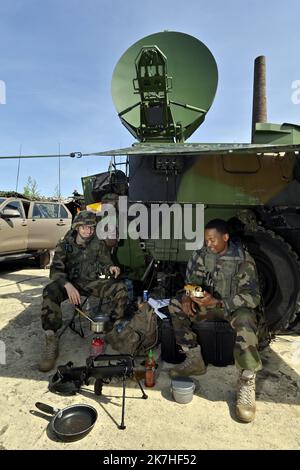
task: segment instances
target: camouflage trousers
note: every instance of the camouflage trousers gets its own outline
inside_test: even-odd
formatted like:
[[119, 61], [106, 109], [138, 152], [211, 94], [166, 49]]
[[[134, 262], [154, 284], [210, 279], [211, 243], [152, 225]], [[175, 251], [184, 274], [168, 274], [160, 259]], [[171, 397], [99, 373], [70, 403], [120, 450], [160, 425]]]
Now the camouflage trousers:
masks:
[[[127, 302], [128, 294], [126, 285], [121, 281], [115, 281], [98, 279], [88, 283], [83, 286], [73, 283], [73, 284], [82, 296], [91, 295], [101, 298], [103, 306], [109, 306], [109, 311], [112, 312], [113, 321], [123, 317], [125, 308]], [[62, 325], [62, 313], [60, 304], [68, 298], [67, 292], [66, 290], [59, 281], [53, 281], [44, 288], [43, 293], [42, 312], [41, 317], [43, 329], [57, 331]]]
[[244, 369], [255, 371], [262, 369], [262, 365], [258, 349], [257, 324], [256, 312], [249, 308], [241, 307], [232, 313], [229, 317], [225, 317], [224, 313], [224, 309], [220, 308], [206, 309], [202, 307], [192, 318], [185, 315], [181, 308], [181, 302], [175, 298], [170, 301], [169, 309], [177, 343], [185, 349], [185, 347], [192, 348], [198, 345], [197, 335], [193, 328], [195, 324], [206, 319], [225, 320], [229, 322], [231, 326], [236, 333], [236, 339], [233, 354], [234, 354], [235, 364], [238, 369]]

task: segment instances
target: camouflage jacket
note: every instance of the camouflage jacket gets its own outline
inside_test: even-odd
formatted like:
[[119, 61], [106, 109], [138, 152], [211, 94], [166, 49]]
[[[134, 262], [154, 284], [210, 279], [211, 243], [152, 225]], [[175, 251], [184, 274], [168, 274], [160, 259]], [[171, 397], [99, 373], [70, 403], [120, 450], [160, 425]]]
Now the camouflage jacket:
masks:
[[113, 265], [110, 253], [103, 240], [98, 239], [96, 235], [85, 245], [79, 245], [75, 243], [76, 235], [76, 231], [71, 230], [58, 243], [50, 269], [50, 279], [59, 281], [64, 285], [67, 281], [77, 284], [84, 284], [97, 279], [101, 273], [107, 273], [109, 267]]
[[260, 303], [260, 291], [255, 262], [248, 252], [243, 249], [241, 245], [230, 242], [227, 250], [224, 255], [217, 255], [210, 252], [205, 246], [199, 250], [195, 251], [188, 263], [186, 274], [186, 283], [191, 283], [200, 285], [207, 291], [211, 293], [214, 297], [223, 301], [226, 313], [230, 313], [241, 307], [256, 308]]

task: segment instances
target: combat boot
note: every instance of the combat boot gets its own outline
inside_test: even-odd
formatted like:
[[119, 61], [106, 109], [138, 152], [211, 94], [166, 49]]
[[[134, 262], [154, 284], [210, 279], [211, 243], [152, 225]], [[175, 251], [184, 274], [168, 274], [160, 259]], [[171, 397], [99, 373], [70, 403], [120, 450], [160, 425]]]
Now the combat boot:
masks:
[[206, 373], [206, 366], [202, 358], [200, 346], [191, 349], [186, 352], [186, 359], [180, 364], [179, 364], [169, 371], [170, 378], [173, 378], [179, 376], [202, 375]]
[[42, 351], [42, 355], [41, 359], [38, 364], [38, 369], [42, 372], [46, 372], [50, 370], [54, 367], [56, 359], [59, 353], [59, 339], [55, 332], [51, 330], [45, 330], [45, 337], [44, 350]]
[[255, 372], [248, 370], [244, 370], [239, 372], [239, 377], [237, 387], [237, 393], [236, 412], [237, 416], [241, 421], [246, 422], [250, 422], [254, 420], [255, 416], [256, 407], [255, 402]]

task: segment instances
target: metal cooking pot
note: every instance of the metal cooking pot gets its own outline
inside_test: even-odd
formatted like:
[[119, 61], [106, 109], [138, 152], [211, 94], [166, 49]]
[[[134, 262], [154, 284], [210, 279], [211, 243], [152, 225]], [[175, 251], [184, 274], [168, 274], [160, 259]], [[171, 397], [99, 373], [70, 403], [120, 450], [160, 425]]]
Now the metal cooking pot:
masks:
[[106, 314], [98, 313], [92, 317], [92, 320], [90, 324], [90, 328], [92, 332], [98, 333], [102, 333], [105, 331], [105, 327], [106, 325], [110, 320], [110, 316]]
[[106, 324], [110, 321], [110, 315], [102, 313], [97, 313], [92, 316], [91, 316], [77, 306], [75, 307], [78, 313], [90, 321], [90, 329], [92, 332], [99, 333], [104, 333]]
[[51, 431], [61, 440], [67, 442], [78, 440], [86, 436], [91, 430], [93, 428], [98, 416], [96, 409], [89, 405], [83, 404], [72, 405], [62, 409], [58, 409], [43, 403], [38, 402], [34, 404], [38, 409], [48, 414], [54, 415], [50, 423]]

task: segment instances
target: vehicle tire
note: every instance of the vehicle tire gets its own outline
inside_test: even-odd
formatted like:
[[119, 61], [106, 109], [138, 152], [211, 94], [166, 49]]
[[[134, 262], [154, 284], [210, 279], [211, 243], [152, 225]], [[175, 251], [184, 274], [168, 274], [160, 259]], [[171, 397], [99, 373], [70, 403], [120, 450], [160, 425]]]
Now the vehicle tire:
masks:
[[249, 231], [245, 232], [244, 241], [256, 263], [259, 277], [262, 296], [264, 301], [266, 318], [270, 331], [275, 333], [285, 329], [294, 321], [300, 308], [300, 265], [298, 257], [287, 242], [270, 230], [266, 230], [259, 226], [256, 231]]
[[50, 263], [50, 254], [49, 250], [45, 250], [47, 251], [44, 251], [37, 256], [36, 259], [37, 266], [42, 269], [47, 267]]

